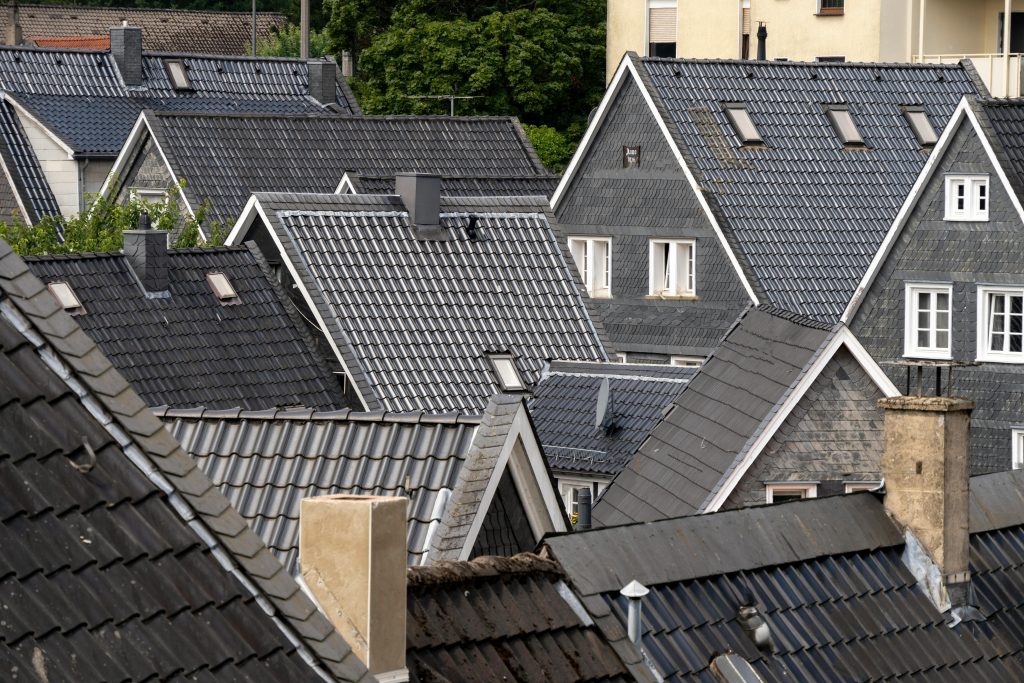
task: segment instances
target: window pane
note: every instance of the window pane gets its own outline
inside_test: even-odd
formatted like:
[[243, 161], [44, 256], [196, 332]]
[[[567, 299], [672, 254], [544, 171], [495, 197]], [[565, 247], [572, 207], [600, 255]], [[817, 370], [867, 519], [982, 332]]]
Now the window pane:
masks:
[[750, 116], [746, 108], [741, 106], [731, 106], [726, 109], [727, 115], [737, 135], [744, 144], [759, 143], [762, 139]]
[[934, 145], [937, 141], [937, 136], [925, 112], [923, 111], [908, 111], [906, 114], [915, 135], [922, 146], [927, 146]]
[[956, 209], [962, 212], [965, 208], [965, 204], [966, 184], [961, 182], [955, 185], [956, 199]]
[[845, 144], [863, 144], [863, 139], [856, 126], [849, 111], [843, 110], [831, 109], [828, 113], [841, 140]]
[[935, 307], [937, 311], [942, 311], [949, 312], [949, 293], [940, 292], [935, 294], [936, 300], [936, 305]]
[[949, 330], [949, 316], [948, 312], [941, 312], [936, 314], [936, 330]]
[[920, 330], [917, 335], [917, 348], [929, 348], [929, 334], [927, 330]]
[[944, 331], [940, 331], [936, 333], [936, 348], [940, 349], [944, 349], [948, 348], [949, 344], [949, 336], [948, 332]]
[[977, 182], [976, 187], [977, 199], [976, 204], [979, 212], [985, 212], [987, 205], [987, 183], [982, 180]]
[[1003, 295], [998, 295], [992, 294], [990, 298], [993, 313], [1000, 314], [1005, 313], [1005, 299]]
[[1024, 297], [1020, 296], [1010, 296], [1011, 303], [1010, 310], [1012, 314], [1019, 315], [1024, 311]]
[[1022, 339], [1021, 335], [1011, 335], [1009, 339], [1009, 351], [1015, 353], [1020, 353], [1022, 350]]

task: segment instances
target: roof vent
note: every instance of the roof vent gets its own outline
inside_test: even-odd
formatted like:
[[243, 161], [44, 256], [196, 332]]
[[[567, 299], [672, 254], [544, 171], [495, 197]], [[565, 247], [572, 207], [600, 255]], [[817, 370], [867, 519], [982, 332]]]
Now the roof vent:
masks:
[[420, 173], [398, 173], [396, 177], [396, 192], [400, 196], [419, 239], [445, 239], [440, 229], [440, 176]]
[[757, 648], [764, 653], [771, 653], [774, 648], [769, 627], [756, 605], [750, 604], [740, 606], [737, 614], [740, 625]]
[[595, 427], [604, 434], [608, 434], [614, 427], [614, 414], [609, 378], [603, 378], [598, 391], [596, 405]]
[[628, 628], [628, 634], [630, 641], [639, 647], [642, 634], [642, 598], [649, 594], [650, 590], [637, 581], [633, 580], [620, 590], [620, 594], [628, 599], [628, 616], [627, 620]]
[[735, 653], [728, 652], [713, 658], [710, 667], [717, 680], [723, 683], [763, 683], [763, 679], [756, 672], [750, 662]]
[[469, 215], [466, 231], [468, 239], [475, 242], [479, 239], [479, 235], [477, 228], [478, 216], [474, 215]]

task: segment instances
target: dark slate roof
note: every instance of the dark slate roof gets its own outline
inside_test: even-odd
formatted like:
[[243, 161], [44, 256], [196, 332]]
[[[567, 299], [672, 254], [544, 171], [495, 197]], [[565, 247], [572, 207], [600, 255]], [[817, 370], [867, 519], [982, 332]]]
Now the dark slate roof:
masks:
[[182, 678], [213, 680], [320, 680], [313, 667], [336, 680], [370, 680], [366, 670], [324, 616], [172, 438], [95, 345], [5, 242], [0, 241], [0, 464], [0, 592], [4, 615], [0, 623], [0, 658], [7, 680], [143, 681]]
[[[251, 40], [252, 14], [247, 12], [192, 11], [187, 10], [121, 7], [99, 7], [44, 4], [18, 4], [20, 25], [26, 42], [39, 38], [95, 36], [105, 38], [109, 48], [109, 28], [125, 23], [143, 28], [143, 49], [153, 51], [218, 54], [244, 56], [252, 54]], [[273, 35], [273, 30], [284, 26], [288, 22], [282, 13], [271, 12], [256, 12], [257, 40], [264, 40]], [[0, 35], [4, 35], [11, 22], [11, 4], [7, 5], [0, 10]]]
[[1019, 198], [1024, 198], [1024, 104], [1018, 99], [993, 99], [969, 98], [969, 103], [976, 115], [1014, 191]]
[[[537, 196], [550, 197], [554, 192], [560, 179], [558, 175], [532, 175], [519, 177], [509, 176], [442, 176], [441, 183], [442, 194], [448, 196]], [[380, 176], [348, 174], [356, 194], [395, 194], [395, 175]]]
[[639, 449], [627, 467], [622, 470], [594, 507], [594, 521], [603, 525], [662, 519], [701, 511], [745, 454], [747, 449], [833, 334], [822, 324], [769, 308], [749, 308], [695, 375]]
[[[1001, 539], [971, 539], [976, 592], [988, 619], [951, 628], [948, 617], [935, 608], [901, 559], [905, 537], [873, 494], [862, 493], [834, 498], [808, 500], [551, 537], [545, 543], [600, 628], [622, 627], [628, 606], [618, 590], [634, 578], [652, 590], [644, 599], [642, 645], [667, 681], [717, 681], [708, 668], [713, 655], [731, 650], [749, 661], [764, 680], [847, 680], [1010, 681], [1024, 677], [1020, 632], [1011, 629], [1023, 620], [1013, 611], [1020, 602], [1020, 525]], [[738, 606], [754, 601], [770, 626], [775, 652], [763, 655], [737, 622]], [[989, 609], [992, 598], [1005, 600]], [[1003, 597], [999, 588], [1013, 591]]]
[[443, 562], [436, 566], [413, 568], [409, 570], [406, 662], [412, 683], [444, 681], [480, 682], [497, 680], [516, 682], [564, 681], [653, 681], [653, 676], [641, 662], [639, 653], [628, 640], [611, 645], [586, 615], [564, 583], [562, 570], [557, 563], [526, 552], [509, 558], [483, 557], [467, 562]]
[[393, 176], [398, 172], [424, 172], [456, 177], [502, 178], [494, 181], [464, 181], [452, 185], [463, 194], [482, 194], [471, 187], [512, 188], [533, 179], [518, 192], [503, 192], [499, 194], [548, 195], [552, 179], [537, 157], [516, 118], [507, 117], [382, 116], [378, 117], [357, 117], [330, 115], [287, 116], [166, 114], [146, 112], [147, 121], [176, 176], [187, 180], [185, 191], [194, 207], [210, 199], [210, 218], [233, 224], [253, 192], [334, 192], [346, 173], [391, 177], [388, 194], [393, 193]]
[[[570, 268], [551, 224], [553, 220], [539, 198], [441, 198], [441, 241], [418, 240], [399, 197], [356, 195], [302, 195], [269, 193], [256, 196], [290, 262], [296, 265], [304, 286], [339, 347], [352, 377], [368, 404], [392, 411], [426, 410], [479, 412], [500, 389], [487, 355], [492, 352], [510, 352], [525, 383], [536, 384], [548, 359], [603, 360], [607, 357], [581, 296], [578, 274]], [[476, 217], [476, 239], [470, 239], [465, 229], [471, 215]]]
[[[20, 200], [29, 215], [23, 217], [28, 223], [34, 223], [46, 215], [60, 216], [60, 209], [33, 150], [17, 117], [9, 103], [3, 101], [0, 105], [0, 157], [13, 184], [12, 189]], [[8, 220], [9, 216], [2, 216], [0, 220]]]
[[[246, 247], [169, 250], [169, 298], [152, 298], [141, 289], [125, 255], [118, 253], [42, 257], [26, 259], [33, 273], [47, 282], [62, 281], [69, 283], [86, 310], [75, 318], [150, 406], [265, 409], [288, 405], [333, 409], [346, 405], [340, 382], [316, 350], [311, 336], [293, 305], [274, 283], [260, 256]], [[212, 271], [226, 274], [239, 295], [239, 304], [223, 305], [213, 293], [206, 277]]]
[[[535, 389], [530, 405], [530, 412], [550, 466], [556, 470], [615, 475], [625, 467], [639, 446], [662, 417], [666, 408], [679, 396], [696, 370], [692, 368], [653, 365], [571, 362], [555, 361]], [[596, 427], [596, 410], [598, 393], [604, 379], [608, 379], [611, 402], [612, 428], [605, 430]]]
[[[852, 64], [700, 60], [640, 59], [633, 55], [640, 73], [749, 277], [767, 302], [827, 321], [838, 320], [927, 159], [900, 109], [901, 105], [923, 105], [936, 131], [942, 131], [963, 95], [981, 92], [964, 65]], [[825, 104], [847, 104], [868, 149], [843, 149], [824, 112]], [[742, 148], [722, 108], [725, 102], [744, 102], [765, 143], [761, 146]]]

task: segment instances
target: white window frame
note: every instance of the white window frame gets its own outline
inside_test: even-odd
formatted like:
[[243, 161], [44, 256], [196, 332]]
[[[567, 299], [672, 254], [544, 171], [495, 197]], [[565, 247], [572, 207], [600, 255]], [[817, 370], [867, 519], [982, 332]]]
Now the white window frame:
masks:
[[507, 353], [488, 354], [488, 359], [491, 363], [494, 374], [502, 391], [509, 392], [521, 392], [527, 389], [526, 384], [516, 364], [515, 359], [511, 354]]
[[978, 289], [977, 312], [977, 346], [976, 359], [980, 361], [1003, 363], [1024, 363], [1024, 345], [1021, 352], [990, 350], [991, 330], [988, 323], [991, 315], [989, 308], [989, 299], [990, 295], [1017, 296], [1024, 297], [1024, 286], [1000, 286], [980, 285]]
[[628, 358], [627, 353], [621, 352], [617, 352], [615, 355], [615, 362], [617, 363], [624, 364], [628, 363]]
[[155, 205], [164, 203], [167, 198], [167, 194], [166, 190], [150, 188], [140, 188], [136, 187], [129, 190], [136, 199], [150, 205]]
[[676, 13], [676, 23], [674, 29], [674, 41], [676, 45], [676, 53], [678, 56], [679, 34], [679, 17], [678, 0], [647, 0], [644, 15], [644, 37], [645, 39], [643, 51], [645, 56], [650, 57], [650, 46], [653, 44], [651, 38], [651, 32], [650, 17], [652, 9], [675, 9]]
[[[696, 296], [696, 275], [695, 271], [696, 257], [696, 241], [692, 239], [650, 239], [649, 244], [649, 295], [654, 297], [673, 298], [691, 298]], [[663, 280], [659, 266], [661, 247], [665, 246], [669, 248], [668, 263], [675, 266], [674, 270], [668, 274], [668, 286], [659, 286], [659, 280]], [[681, 261], [679, 251], [682, 248], [686, 250], [685, 260]], [[685, 263], [685, 272], [679, 273], [680, 262]]]
[[765, 487], [766, 491], [766, 501], [769, 505], [774, 503], [774, 495], [776, 492], [781, 493], [788, 493], [799, 492], [804, 494], [803, 499], [817, 498], [817, 482], [778, 482], [776, 483], [767, 483]]
[[700, 367], [704, 361], [703, 357], [681, 356], [671, 356], [669, 365], [677, 367], [688, 367], [695, 368]]
[[[588, 293], [593, 298], [611, 298], [612, 264], [612, 239], [607, 237], [570, 236], [568, 242], [570, 251]], [[603, 276], [598, 270], [590, 267], [595, 261], [599, 243], [605, 245], [605, 264]]]
[[[930, 283], [908, 282], [905, 286], [904, 308], [905, 312], [904, 339], [904, 356], [910, 358], [937, 359], [951, 359], [953, 335], [952, 317], [953, 313], [953, 296], [951, 283]], [[922, 347], [917, 345], [918, 328], [917, 324], [918, 316], [917, 293], [929, 293], [934, 297], [938, 294], [947, 294], [949, 303], [947, 338], [947, 345], [943, 348], [934, 344], [937, 332], [942, 331], [937, 327], [936, 310], [932, 309], [929, 331], [929, 338], [934, 343], [930, 346]]]
[[844, 483], [844, 493], [848, 494], [861, 491], [872, 491], [878, 489], [881, 485], [882, 481], [850, 481]]
[[573, 502], [573, 493], [585, 488], [589, 488], [592, 495], [592, 505], [596, 500], [597, 496], [601, 494], [606, 487], [606, 482], [592, 480], [573, 478], [559, 478], [558, 483], [559, 493], [563, 503], [566, 513], [570, 518], [576, 510], [572, 509], [574, 505], [578, 505], [578, 499]]
[[1011, 430], [1011, 436], [1012, 468], [1016, 470], [1024, 468], [1024, 426], [1016, 427]]
[[955, 175], [945, 175], [945, 204], [944, 219], [948, 221], [988, 221], [991, 198], [989, 177], [987, 174]]

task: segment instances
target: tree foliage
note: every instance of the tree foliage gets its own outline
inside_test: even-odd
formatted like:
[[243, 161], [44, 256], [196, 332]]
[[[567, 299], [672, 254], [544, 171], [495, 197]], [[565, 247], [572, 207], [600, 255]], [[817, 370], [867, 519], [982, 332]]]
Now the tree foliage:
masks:
[[[287, 25], [272, 33], [268, 38], [259, 40], [257, 44], [257, 55], [267, 57], [300, 57], [300, 30], [298, 26], [292, 25]], [[325, 31], [310, 30], [310, 57], [322, 57], [332, 53], [331, 40]]]

